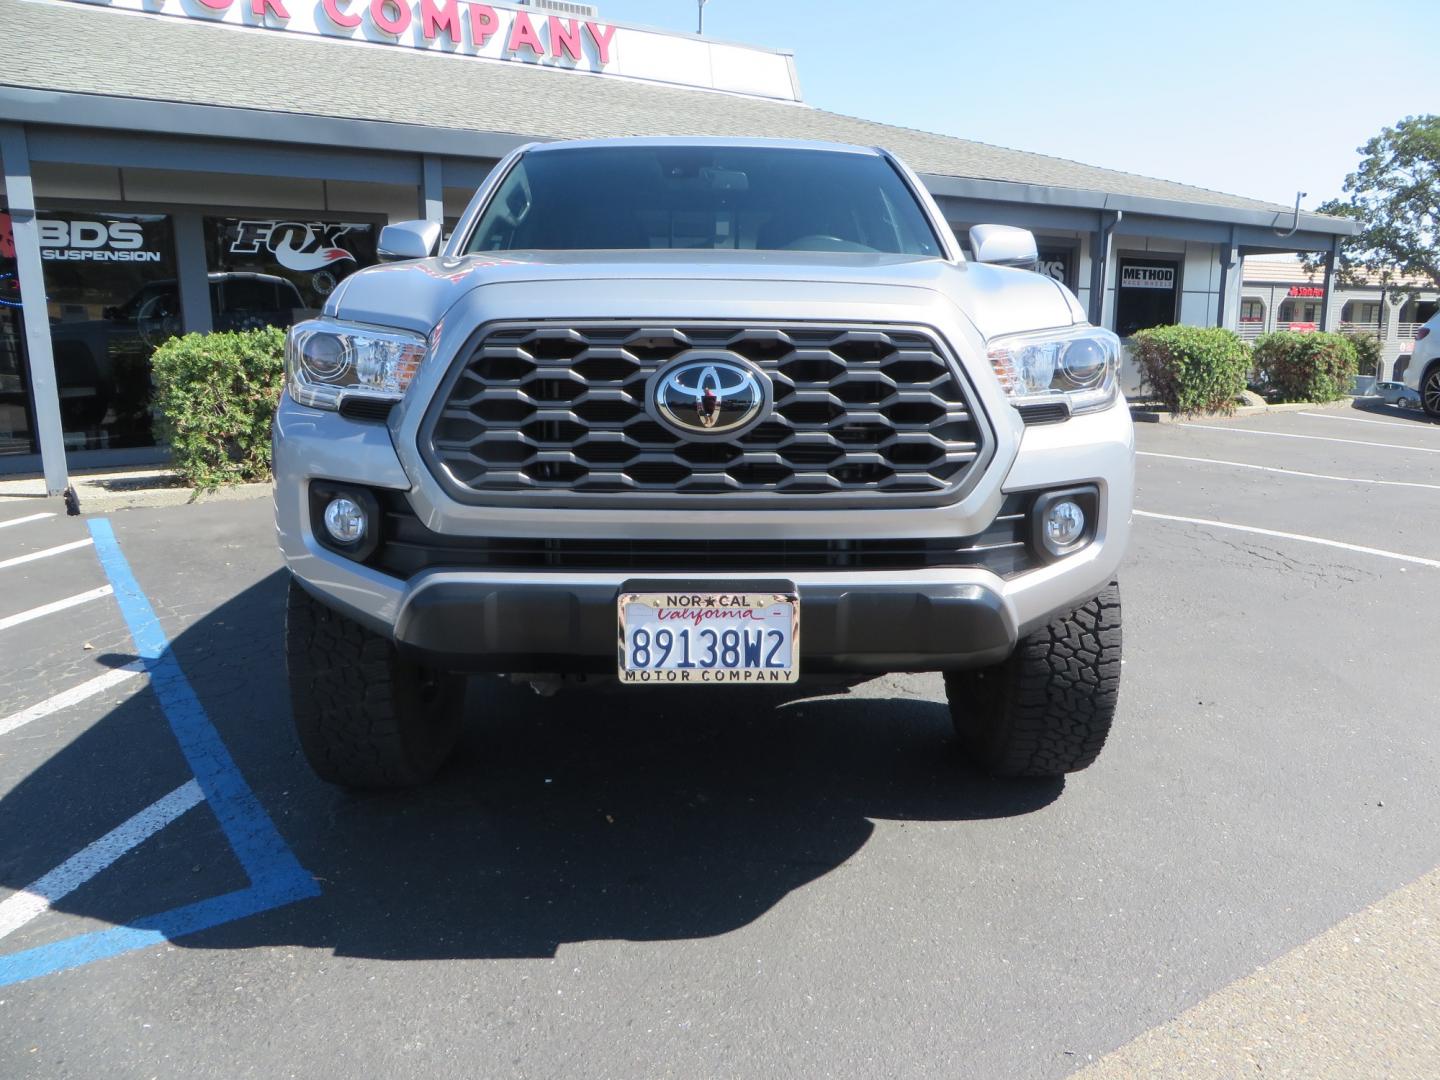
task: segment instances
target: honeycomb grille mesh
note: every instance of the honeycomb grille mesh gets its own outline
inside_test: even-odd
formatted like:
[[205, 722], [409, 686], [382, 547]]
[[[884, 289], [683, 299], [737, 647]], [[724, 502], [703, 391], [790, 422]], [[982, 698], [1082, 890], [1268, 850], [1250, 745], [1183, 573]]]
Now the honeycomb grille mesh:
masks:
[[[422, 449], [461, 494], [542, 493], [669, 496], [690, 505], [699, 497], [741, 496], [786, 502], [828, 495], [943, 495], [959, 486], [980, 455], [983, 437], [956, 374], [932, 337], [920, 331], [865, 327], [693, 325], [668, 326], [536, 324], [498, 327], [479, 341], [421, 439]], [[696, 350], [745, 358], [763, 370], [774, 384], [771, 416], [730, 442], [692, 442], [654, 421], [646, 410], [647, 383], [666, 362]]]

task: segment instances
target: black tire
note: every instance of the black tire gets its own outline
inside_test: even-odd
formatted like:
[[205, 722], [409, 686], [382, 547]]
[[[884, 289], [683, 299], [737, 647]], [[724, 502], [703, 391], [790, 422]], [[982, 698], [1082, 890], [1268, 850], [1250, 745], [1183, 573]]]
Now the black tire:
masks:
[[989, 668], [946, 673], [945, 680], [948, 703], [957, 734], [971, 759], [988, 774], [1005, 777], [1052, 777], [1084, 769], [1093, 763], [1103, 747], [1115, 713], [1121, 674], [1121, 604], [1118, 582], [1112, 582], [1095, 599], [1022, 639], [1009, 659]]
[[1426, 415], [1432, 419], [1440, 419], [1440, 362], [1431, 365], [1420, 382], [1420, 395], [1422, 407]]
[[428, 670], [400, 656], [392, 642], [318, 602], [292, 579], [289, 589], [285, 641], [294, 723], [304, 755], [317, 775], [328, 782], [350, 788], [395, 788], [415, 786], [429, 780], [445, 762], [457, 742], [463, 718], [465, 679], [461, 674]]

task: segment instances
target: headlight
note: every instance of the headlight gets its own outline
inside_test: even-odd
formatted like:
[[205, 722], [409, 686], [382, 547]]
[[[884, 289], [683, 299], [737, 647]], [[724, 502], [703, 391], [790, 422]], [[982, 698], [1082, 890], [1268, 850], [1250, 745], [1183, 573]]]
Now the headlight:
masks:
[[988, 342], [988, 358], [1002, 387], [1015, 404], [1064, 398], [1073, 414], [1097, 410], [1109, 406], [1117, 396], [1120, 340], [1110, 331], [1090, 326], [994, 338]]
[[401, 330], [383, 330], [318, 319], [298, 323], [287, 334], [286, 349], [287, 385], [292, 398], [301, 405], [336, 410], [343, 396], [359, 396], [398, 401], [410, 384], [426, 355], [427, 346], [424, 337]]

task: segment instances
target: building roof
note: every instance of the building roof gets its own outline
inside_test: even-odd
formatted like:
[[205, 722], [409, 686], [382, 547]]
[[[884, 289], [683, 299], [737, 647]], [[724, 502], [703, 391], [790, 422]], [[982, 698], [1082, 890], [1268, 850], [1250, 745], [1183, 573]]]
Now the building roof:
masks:
[[542, 139], [653, 135], [702, 135], [794, 138], [886, 146], [922, 174], [1053, 187], [1245, 211], [1291, 213], [1290, 207], [1038, 154], [873, 122], [797, 104], [584, 73], [549, 70], [522, 63], [451, 57], [390, 46], [360, 44], [267, 30], [224, 27], [170, 17], [140, 15], [79, 4], [0, 0], [7, 40], [0, 86], [418, 125], [464, 132], [501, 132]]
[[1248, 257], [1244, 259], [1242, 282], [1249, 284], [1275, 283], [1280, 284], [1320, 284], [1323, 279], [1323, 271], [1308, 271], [1303, 263], [1296, 259], [1282, 258]]
[[[1244, 258], [1242, 277], [1243, 284], [1302, 284], [1323, 285], [1323, 270], [1308, 271], [1303, 263], [1297, 259], [1281, 257], [1251, 257]], [[1416, 287], [1424, 289], [1435, 289], [1434, 283], [1423, 277], [1397, 277], [1390, 282], [1391, 287]], [[1381, 284], [1380, 276], [1374, 272], [1357, 275], [1359, 285], [1378, 288]]]

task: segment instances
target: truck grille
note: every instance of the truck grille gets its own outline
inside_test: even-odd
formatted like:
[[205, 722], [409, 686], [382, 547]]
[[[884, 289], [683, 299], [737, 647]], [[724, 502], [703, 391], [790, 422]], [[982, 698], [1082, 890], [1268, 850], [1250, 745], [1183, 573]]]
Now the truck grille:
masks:
[[752, 540], [710, 539], [471, 537], [437, 533], [422, 525], [404, 493], [380, 491], [383, 514], [380, 542], [366, 563], [390, 576], [407, 579], [428, 570], [540, 571], [716, 574], [725, 572], [762, 575], [799, 571], [856, 571], [982, 568], [1008, 579], [1040, 565], [1028, 540], [1032, 494], [1008, 494], [997, 516], [981, 534], [971, 537], [858, 539], [828, 538]]
[[[590, 497], [634, 496], [643, 505], [742, 501], [765, 505], [885, 499], [933, 501], [958, 493], [987, 451], [985, 428], [972, 411], [956, 369], [932, 335], [919, 329], [860, 326], [693, 324], [660, 327], [610, 323], [576, 325], [539, 323], [493, 327], [472, 348], [421, 430], [420, 446], [450, 494], [464, 501], [588, 502]], [[767, 420], [731, 441], [690, 441], [653, 420], [645, 405], [649, 379], [668, 361], [695, 350], [741, 357], [763, 369], [774, 385], [774, 406]]]

